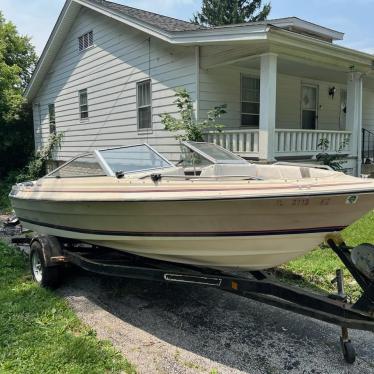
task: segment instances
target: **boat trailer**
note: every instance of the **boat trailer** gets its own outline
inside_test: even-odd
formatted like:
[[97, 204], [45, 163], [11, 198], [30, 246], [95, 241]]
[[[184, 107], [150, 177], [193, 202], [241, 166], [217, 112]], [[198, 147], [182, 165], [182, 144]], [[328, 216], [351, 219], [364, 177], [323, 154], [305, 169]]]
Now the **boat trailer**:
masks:
[[40, 285], [48, 287], [55, 287], [63, 280], [62, 271], [67, 264], [72, 264], [90, 272], [104, 275], [170, 283], [189, 284], [216, 288], [273, 306], [333, 324], [341, 327], [340, 341], [344, 358], [348, 363], [353, 363], [356, 357], [356, 353], [348, 333], [348, 329], [354, 329], [370, 331], [374, 332], [374, 246], [369, 244], [363, 244], [355, 248], [349, 247], [344, 243], [339, 234], [331, 234], [326, 239], [327, 243], [345, 265], [362, 289], [362, 295], [356, 303], [350, 303], [344, 292], [343, 271], [338, 269], [335, 280], [339, 293], [331, 295], [321, 295], [295, 286], [291, 286], [277, 280], [266, 272], [262, 271], [240, 272], [235, 273], [187, 265], [154, 260], [122, 252], [49, 236], [35, 236], [30, 243], [30, 263], [33, 277]]

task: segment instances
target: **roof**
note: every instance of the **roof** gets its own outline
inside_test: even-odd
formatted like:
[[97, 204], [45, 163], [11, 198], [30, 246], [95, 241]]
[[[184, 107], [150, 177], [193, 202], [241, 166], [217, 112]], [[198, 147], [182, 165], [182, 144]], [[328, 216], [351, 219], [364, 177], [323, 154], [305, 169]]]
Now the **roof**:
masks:
[[369, 54], [330, 43], [334, 40], [342, 39], [344, 34], [294, 17], [263, 21], [207, 28], [188, 22], [104, 0], [66, 0], [65, 4], [56, 23], [39, 60], [25, 94], [27, 99], [32, 101], [41, 85], [77, 16], [82, 8], [87, 8], [106, 16], [173, 45], [194, 46], [240, 42], [264, 42], [269, 41], [292, 48], [297, 48], [339, 58], [350, 63], [350, 66], [358, 64], [371, 68], [373, 61], [373, 56]]
[[266, 25], [278, 27], [284, 29], [298, 33], [302, 33], [309, 34], [322, 39], [331, 41], [336, 40], [342, 40], [344, 37], [344, 33], [301, 19], [297, 17], [285, 17], [287, 18], [270, 19], [263, 21], [251, 22], [247, 22], [238, 24], [219, 26], [215, 26], [214, 29], [220, 29], [228, 27], [247, 27], [251, 25]]
[[167, 32], [179, 32], [214, 29], [221, 29], [225, 27], [231, 27], [235, 26], [239, 27], [243, 27], [251, 25], [272, 25], [277, 27], [284, 28], [297, 32], [301, 32], [303, 31], [312, 35], [319, 36], [328, 40], [342, 40], [344, 35], [345, 34], [304, 20], [297, 17], [291, 17], [255, 22], [249, 22], [233, 25], [206, 27], [182, 20], [173, 18], [155, 13], [124, 5], [105, 0], [86, 0], [86, 1], [102, 7], [136, 19]]
[[191, 31], [196, 30], [205, 29], [205, 27], [189, 22], [154, 13], [120, 4], [104, 0], [86, 0], [89, 2], [110, 10], [115, 11], [119, 13], [139, 20], [153, 26], [161, 29], [168, 32], [176, 32]]

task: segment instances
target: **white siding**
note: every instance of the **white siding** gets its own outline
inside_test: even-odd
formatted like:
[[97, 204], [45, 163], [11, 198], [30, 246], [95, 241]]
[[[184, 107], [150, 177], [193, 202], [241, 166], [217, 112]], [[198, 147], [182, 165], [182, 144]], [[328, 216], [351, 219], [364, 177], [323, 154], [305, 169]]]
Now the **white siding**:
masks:
[[202, 70], [200, 72], [200, 104], [199, 119], [205, 119], [207, 111], [218, 105], [227, 104], [227, 113], [218, 121], [228, 128], [237, 128], [240, 124], [240, 72], [229, 67], [219, 68], [220, 69]]
[[[63, 146], [58, 153], [58, 160], [65, 160], [77, 154], [94, 148], [125, 145], [143, 142], [148, 142], [175, 161], [178, 157], [179, 147], [171, 134], [163, 130], [159, 115], [166, 112], [175, 114], [176, 108], [174, 101], [175, 88], [186, 87], [194, 100], [196, 96], [195, 51], [193, 47], [175, 47], [154, 38], [149, 39], [147, 35], [85, 8], [78, 16], [34, 102], [34, 119], [37, 148], [45, 143], [49, 135], [48, 104], [54, 102], [56, 107], [56, 124], [58, 132], [64, 132]], [[138, 133], [136, 113], [136, 82], [150, 77], [152, 82], [153, 132]], [[79, 115], [78, 90], [87, 88], [88, 94], [89, 120], [80, 122]], [[91, 29], [94, 35], [94, 46], [83, 52], [78, 52], [78, 37]], [[37, 108], [40, 104], [40, 116]]]

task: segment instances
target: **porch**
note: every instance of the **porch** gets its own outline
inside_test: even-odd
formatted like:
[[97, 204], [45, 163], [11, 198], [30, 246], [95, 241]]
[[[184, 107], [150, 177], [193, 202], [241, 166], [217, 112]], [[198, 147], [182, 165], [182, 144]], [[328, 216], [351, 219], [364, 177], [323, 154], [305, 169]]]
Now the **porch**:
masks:
[[[312, 159], [320, 152], [340, 153], [350, 159], [349, 168], [359, 173], [361, 162], [363, 106], [366, 111], [364, 115], [365, 121], [374, 123], [374, 111], [369, 109], [374, 107], [374, 78], [360, 71], [360, 63], [355, 66], [349, 64], [344, 56], [328, 57], [319, 51], [313, 54], [304, 51], [298, 55], [298, 51], [260, 43], [254, 48], [256, 54], [248, 54], [249, 49], [238, 46], [215, 54], [213, 49], [203, 48], [201, 52], [200, 69], [200, 86], [199, 109], [202, 117], [203, 112], [215, 105], [227, 103], [227, 113], [223, 119], [223, 132], [209, 132], [205, 134], [206, 140], [222, 146], [246, 158], [268, 161], [283, 159]], [[322, 139], [325, 143], [325, 150], [319, 145]]]

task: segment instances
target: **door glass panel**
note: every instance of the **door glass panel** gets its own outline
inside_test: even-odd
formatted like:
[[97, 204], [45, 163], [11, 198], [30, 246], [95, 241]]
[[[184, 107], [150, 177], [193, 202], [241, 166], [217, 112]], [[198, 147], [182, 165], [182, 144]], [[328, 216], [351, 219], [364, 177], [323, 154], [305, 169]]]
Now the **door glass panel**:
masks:
[[316, 87], [308, 86], [303, 86], [302, 89], [302, 103], [303, 109], [307, 109], [314, 110], [316, 109]]
[[302, 88], [301, 107], [302, 105], [302, 129], [316, 129], [317, 111], [317, 87], [305, 85]]
[[315, 129], [316, 127], [316, 113], [315, 111], [303, 110], [302, 117], [302, 128], [305, 129]]

